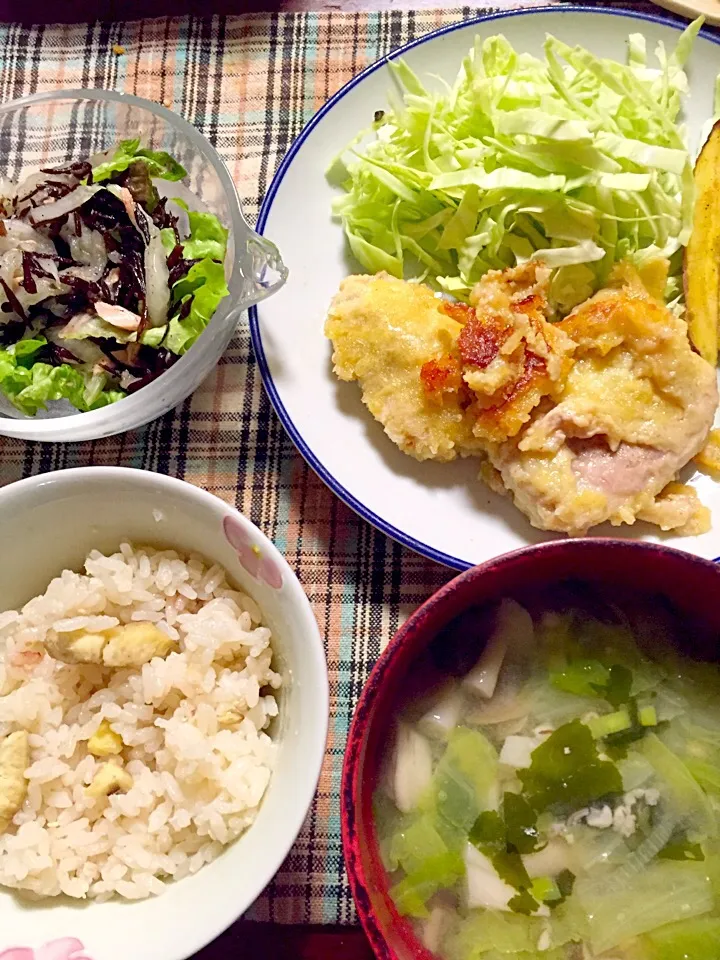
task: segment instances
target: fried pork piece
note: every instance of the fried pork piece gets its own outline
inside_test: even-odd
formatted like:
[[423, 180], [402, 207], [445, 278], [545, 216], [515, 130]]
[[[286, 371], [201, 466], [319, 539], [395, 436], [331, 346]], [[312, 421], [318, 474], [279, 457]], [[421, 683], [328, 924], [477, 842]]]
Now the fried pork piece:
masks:
[[631, 524], [640, 519], [687, 534], [704, 532], [710, 517], [692, 489], [673, 483], [679, 470], [704, 448], [718, 402], [715, 370], [690, 349], [686, 325], [646, 290], [663, 290], [666, 264], [643, 274], [645, 285], [631, 266], [619, 265], [609, 287], [575, 309], [560, 323], [549, 324], [546, 291], [550, 272], [543, 264], [527, 263], [519, 268], [489, 272], [473, 290], [470, 306], [441, 300], [426, 287], [383, 275], [348, 277], [331, 306], [325, 332], [333, 340], [335, 373], [343, 380], [359, 380], [365, 403], [399, 448], [419, 459], [453, 460], [458, 455], [487, 454], [481, 475], [492, 489], [510, 492], [516, 505], [537, 528], [579, 534], [600, 523]]
[[695, 463], [715, 477], [720, 479], [720, 430], [715, 429], [710, 432], [708, 440], [706, 444], [695, 457]]
[[[407, 283], [380, 272], [377, 276], [351, 276], [344, 280], [330, 308], [325, 328], [326, 335], [332, 340], [334, 372], [343, 381], [359, 380], [364, 403], [400, 449], [420, 460], [448, 461], [460, 456], [479, 452], [480, 446], [472, 431], [474, 420], [466, 411], [469, 400], [454, 364], [444, 359], [458, 339], [463, 325], [443, 309], [444, 302], [425, 286]], [[427, 389], [419, 374], [426, 364], [437, 361], [437, 365], [426, 370], [432, 388]]]
[[701, 503], [696, 491], [692, 486], [671, 481], [650, 506], [638, 512], [638, 519], [658, 525], [662, 530], [674, 530], [685, 535], [697, 535], [707, 532], [711, 529], [711, 511]]
[[648, 294], [631, 268], [623, 267], [616, 275], [617, 288], [607, 288], [574, 310], [558, 327], [576, 343], [575, 361], [556, 404], [546, 401], [516, 438], [489, 448], [490, 460], [518, 506], [538, 528], [579, 534], [608, 519], [614, 526], [644, 518], [664, 528], [696, 533], [707, 527], [707, 516], [689, 488], [664, 490], [680, 469], [705, 446], [718, 402], [715, 370], [690, 349], [685, 323]]
[[458, 340], [457, 349], [461, 362], [463, 379], [473, 392], [474, 435], [483, 440], [500, 442], [516, 435], [530, 418], [533, 411], [544, 398], [557, 396], [571, 367], [574, 343], [558, 326], [547, 321], [547, 292], [550, 270], [542, 264], [529, 262], [519, 267], [487, 273], [473, 290], [470, 299], [472, 308]]
[[407, 283], [384, 274], [346, 278], [330, 309], [325, 330], [334, 347], [333, 359], [335, 372], [341, 380], [359, 380], [365, 403], [398, 447], [418, 459], [452, 460], [457, 456], [482, 453], [488, 440], [501, 441], [517, 433], [543, 397], [557, 393], [570, 366], [573, 345], [567, 336], [545, 320], [548, 269], [531, 263], [513, 270], [491, 272], [474, 288], [471, 306], [444, 301], [423, 285]]

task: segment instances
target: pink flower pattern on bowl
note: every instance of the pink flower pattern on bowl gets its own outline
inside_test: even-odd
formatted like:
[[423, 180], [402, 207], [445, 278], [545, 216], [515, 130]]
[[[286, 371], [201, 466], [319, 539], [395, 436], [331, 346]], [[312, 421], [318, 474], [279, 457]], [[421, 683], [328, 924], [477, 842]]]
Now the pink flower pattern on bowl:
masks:
[[12, 947], [0, 952], [0, 960], [92, 960], [85, 954], [82, 942], [70, 936], [52, 941], [35, 950], [29, 947]]
[[[283, 583], [282, 574], [278, 566], [270, 556], [264, 555], [261, 548], [256, 544], [252, 542], [251, 537], [235, 516], [227, 515], [223, 521], [223, 530], [226, 538], [235, 551], [241, 564], [251, 576], [275, 589], [280, 589]], [[3, 960], [2, 954], [0, 960]]]

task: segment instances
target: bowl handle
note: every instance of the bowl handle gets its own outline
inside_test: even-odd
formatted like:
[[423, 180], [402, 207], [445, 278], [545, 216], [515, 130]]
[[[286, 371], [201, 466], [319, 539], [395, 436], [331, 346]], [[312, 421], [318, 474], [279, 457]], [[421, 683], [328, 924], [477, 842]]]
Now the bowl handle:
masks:
[[247, 307], [257, 303], [274, 293], [284, 285], [288, 276], [288, 270], [284, 263], [276, 246], [270, 241], [251, 230], [247, 235], [246, 247], [247, 253], [243, 272], [246, 283], [245, 291]]

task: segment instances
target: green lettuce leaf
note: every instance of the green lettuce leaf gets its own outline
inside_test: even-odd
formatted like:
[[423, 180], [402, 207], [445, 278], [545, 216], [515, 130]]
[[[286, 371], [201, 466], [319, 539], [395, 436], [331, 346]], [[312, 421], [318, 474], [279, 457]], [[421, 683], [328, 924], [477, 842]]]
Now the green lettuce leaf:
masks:
[[[189, 313], [181, 320], [177, 315], [170, 320], [164, 342], [165, 347], [177, 354], [185, 353], [202, 332], [223, 298], [229, 294], [223, 265], [227, 248], [228, 231], [214, 214], [192, 211], [180, 198], [173, 198], [187, 213], [190, 231], [189, 237], [183, 243], [183, 256], [187, 259], [196, 261], [185, 276], [174, 284], [173, 291], [173, 302], [182, 306], [190, 301]], [[165, 249], [168, 254], [175, 246], [174, 234], [169, 230], [162, 230], [161, 237]]]
[[99, 182], [107, 179], [118, 173], [125, 172], [134, 161], [141, 160], [146, 164], [149, 175], [171, 181], [178, 181], [187, 176], [187, 172], [174, 158], [164, 151], [154, 151], [140, 146], [141, 142], [140, 137], [121, 141], [110, 159], [93, 168], [93, 181]]
[[188, 259], [196, 259], [209, 258], [220, 262], [224, 261], [227, 245], [228, 231], [214, 214], [188, 210], [188, 215], [190, 230], [190, 236], [183, 244], [183, 256]]
[[[188, 217], [190, 234], [183, 244], [183, 256], [187, 259], [201, 259], [207, 257], [214, 260], [223, 261], [226, 253], [228, 231], [214, 214], [207, 212], [199, 212], [191, 210], [181, 198], [173, 198], [173, 202], [186, 211]], [[163, 238], [163, 242], [166, 248], [169, 241]]]
[[140, 340], [143, 345], [158, 348], [162, 342], [168, 329], [168, 324], [157, 327], [150, 327], [141, 334]]
[[164, 344], [171, 351], [179, 355], [183, 354], [194, 344], [209, 322], [222, 299], [229, 294], [223, 264], [207, 258], [193, 264], [186, 276], [176, 283], [173, 288], [173, 300], [182, 304], [191, 301], [188, 315], [182, 319], [176, 316], [170, 320]]
[[173, 229], [169, 228], [162, 228], [160, 232], [161, 241], [167, 257], [172, 252], [176, 245], [176, 238]]
[[55, 366], [39, 361], [34, 361], [34, 357], [45, 343], [43, 338], [25, 340], [0, 351], [0, 391], [22, 412], [32, 417], [50, 401], [65, 399], [82, 412], [102, 407], [126, 396], [123, 391], [105, 388], [106, 379], [103, 374], [92, 375], [86, 374], [67, 364]]

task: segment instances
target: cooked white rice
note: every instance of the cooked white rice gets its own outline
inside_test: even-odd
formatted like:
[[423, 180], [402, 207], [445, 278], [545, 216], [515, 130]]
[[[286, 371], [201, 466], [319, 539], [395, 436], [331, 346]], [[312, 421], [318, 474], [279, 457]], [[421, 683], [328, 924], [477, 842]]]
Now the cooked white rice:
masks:
[[[220, 566], [209, 566], [199, 557], [124, 545], [111, 557], [93, 550], [86, 560], [84, 575], [66, 570], [19, 612], [0, 613], [0, 739], [17, 730], [27, 730], [31, 753], [26, 800], [6, 832], [0, 835], [0, 884], [42, 896], [108, 899], [116, 894], [133, 900], [162, 892], [167, 883], [195, 873], [252, 824], [270, 778], [276, 749], [265, 729], [279, 710], [273, 692], [282, 679], [272, 668], [271, 632], [261, 624], [261, 613], [250, 598], [230, 588]], [[37, 650], [49, 631], [98, 631], [131, 621], [151, 621], [179, 643], [179, 650], [135, 669], [112, 670], [98, 666], [64, 664]], [[85, 792], [104, 761], [89, 753], [87, 743], [104, 717], [126, 745], [118, 759], [134, 780], [130, 789], [96, 801]]]

